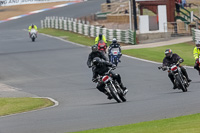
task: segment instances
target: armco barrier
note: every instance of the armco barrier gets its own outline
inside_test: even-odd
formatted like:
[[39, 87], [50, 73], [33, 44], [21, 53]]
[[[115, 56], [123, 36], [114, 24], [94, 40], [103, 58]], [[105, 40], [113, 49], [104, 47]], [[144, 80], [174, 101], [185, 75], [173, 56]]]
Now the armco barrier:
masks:
[[105, 36], [107, 40], [112, 41], [113, 38], [116, 38], [118, 41], [119, 42], [125, 43], [134, 44], [135, 40], [135, 36], [133, 31], [129, 30], [112, 29], [102, 28], [91, 25], [89, 25], [89, 22], [87, 22], [71, 18], [57, 17], [47, 17], [43, 20], [41, 20], [41, 27], [44, 28], [49, 28], [60, 29], [68, 31], [70, 31], [88, 36], [93, 37], [99, 36], [98, 35], [99, 33], [103, 33]]
[[200, 30], [196, 29], [192, 29], [192, 31], [193, 41], [198, 40], [200, 40]]

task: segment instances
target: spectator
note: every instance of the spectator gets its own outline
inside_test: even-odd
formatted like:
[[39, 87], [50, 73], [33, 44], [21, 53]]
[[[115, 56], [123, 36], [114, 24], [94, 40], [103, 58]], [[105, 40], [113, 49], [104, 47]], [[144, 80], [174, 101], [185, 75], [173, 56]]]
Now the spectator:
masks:
[[129, 13], [127, 9], [125, 9], [124, 13], [127, 14]]
[[111, 0], [106, 0], [108, 10], [112, 9], [111, 8], [111, 4], [110, 6]]
[[182, 0], [182, 7], [186, 7], [186, 0]]
[[180, 16], [180, 8], [182, 1], [183, 0], [175, 0], [176, 11], [178, 16]]

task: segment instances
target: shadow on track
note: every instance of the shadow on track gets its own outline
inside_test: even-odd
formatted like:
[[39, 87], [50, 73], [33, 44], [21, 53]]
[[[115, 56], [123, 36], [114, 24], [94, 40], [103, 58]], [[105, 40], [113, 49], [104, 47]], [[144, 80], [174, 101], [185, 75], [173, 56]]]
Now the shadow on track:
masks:
[[193, 92], [188, 90], [187, 92], [182, 92], [182, 90], [173, 92], [163, 93], [166, 94], [179, 94], [184, 93]]

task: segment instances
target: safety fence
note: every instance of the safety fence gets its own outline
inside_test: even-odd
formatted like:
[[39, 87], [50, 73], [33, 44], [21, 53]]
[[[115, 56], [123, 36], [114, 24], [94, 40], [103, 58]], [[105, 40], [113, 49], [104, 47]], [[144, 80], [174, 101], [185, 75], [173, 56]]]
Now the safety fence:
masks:
[[193, 41], [198, 40], [200, 40], [200, 30], [198, 29], [192, 29], [192, 31]]
[[129, 30], [111, 29], [103, 28], [96, 26], [90, 25], [88, 21], [84, 21], [75, 19], [74, 18], [58, 17], [47, 17], [43, 20], [41, 20], [41, 28], [50, 28], [64, 30], [73, 32], [85, 35], [86, 36], [94, 37], [98, 36], [99, 33], [101, 33], [105, 36], [108, 41], [112, 41], [113, 38], [116, 38], [118, 41], [119, 42], [125, 43], [134, 44], [135, 39], [135, 34], [133, 31]]

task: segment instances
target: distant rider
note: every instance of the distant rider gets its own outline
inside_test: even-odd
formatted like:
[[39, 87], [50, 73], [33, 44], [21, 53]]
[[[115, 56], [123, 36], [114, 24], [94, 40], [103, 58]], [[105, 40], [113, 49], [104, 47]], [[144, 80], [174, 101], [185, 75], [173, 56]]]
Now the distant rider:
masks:
[[104, 60], [107, 61], [108, 61], [107, 57], [102, 53], [99, 51], [98, 52], [98, 48], [97, 45], [93, 45], [91, 48], [92, 50], [93, 51], [89, 54], [87, 62], [88, 67], [91, 68], [92, 66], [92, 62], [95, 57], [99, 57], [99, 58]]
[[87, 65], [90, 69], [92, 67], [92, 71], [94, 75], [94, 70], [93, 72], [94, 69], [95, 68], [91, 66], [93, 66], [92, 62], [95, 57], [99, 57], [99, 58], [104, 60], [107, 61], [108, 61], [107, 57], [101, 52], [99, 51], [97, 45], [93, 45], [91, 48], [92, 50], [93, 51], [89, 54], [87, 62]]
[[[119, 58], [123, 55], [121, 53], [121, 48], [119, 43], [117, 42], [116, 38], [113, 38], [112, 42], [109, 47], [108, 49], [109, 63], [111, 60], [111, 50], [114, 48], [119, 48], [119, 53], [120, 51]], [[121, 62], [120, 59], [119, 60], [119, 62]]]
[[107, 43], [107, 41], [105, 36], [101, 33], [95, 38], [95, 44], [98, 45], [98, 42], [101, 40], [105, 42], [106, 45]]
[[37, 26], [33, 24], [31, 24], [28, 29], [29, 33], [29, 37], [30, 35], [31, 29], [35, 29], [36, 31], [36, 36], [37, 34], [37, 30], [38, 32], [37, 27]]
[[106, 54], [107, 45], [106, 44], [103, 40], [100, 40], [97, 45], [98, 46], [98, 50], [104, 54]]
[[194, 48], [193, 53], [195, 59], [195, 63], [194, 68], [195, 69], [199, 72], [199, 76], [200, 74], [199, 62], [200, 50], [200, 40], [196, 40], [195, 44], [196, 42], [196, 47]]
[[[102, 60], [98, 57], [95, 57], [93, 60], [94, 69], [93, 72], [93, 77], [92, 81], [95, 82], [98, 80], [96, 78], [99, 76], [97, 75], [104, 76], [106, 72], [108, 72], [111, 67], [116, 67], [116, 66], [108, 62]], [[122, 84], [121, 77], [120, 75], [115, 73], [111, 71], [111, 75], [115, 81], [116, 80], [118, 82], [124, 93], [124, 96], [128, 91], [128, 89]], [[105, 88], [105, 84], [102, 82], [97, 84], [97, 89], [102, 92], [108, 96], [108, 99], [112, 99], [112, 96], [107, 92]]]
[[[180, 56], [175, 53], [174, 52], [173, 54], [171, 49], [166, 49], [165, 51], [165, 55], [166, 55], [164, 59], [163, 60], [163, 65], [162, 63], [163, 69], [164, 70], [165, 70], [173, 64], [177, 64], [178, 62], [181, 63], [184, 61]], [[189, 83], [190, 81], [191, 83], [191, 79], [189, 79], [188, 75], [185, 68], [183, 66], [179, 65], [179, 67], [180, 67], [183, 74], [187, 79]], [[169, 71], [168, 76], [173, 84], [173, 89], [176, 89], [177, 87], [174, 82], [174, 78], [172, 74], [172, 72], [171, 74]]]

